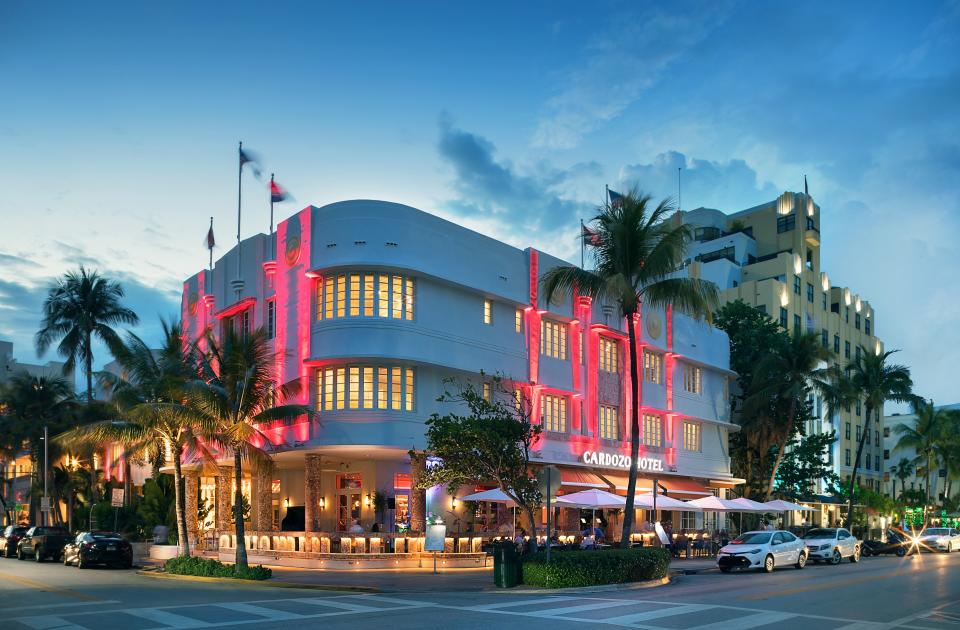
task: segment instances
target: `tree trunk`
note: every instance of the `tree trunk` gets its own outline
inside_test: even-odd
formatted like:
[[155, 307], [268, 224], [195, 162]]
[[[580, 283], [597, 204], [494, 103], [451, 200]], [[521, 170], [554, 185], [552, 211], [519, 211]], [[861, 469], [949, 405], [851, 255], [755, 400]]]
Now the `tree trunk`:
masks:
[[75, 490], [71, 488], [68, 495], [67, 516], [67, 530], [74, 530], [73, 523], [73, 516], [74, 506]]
[[765, 501], [770, 501], [774, 487], [777, 470], [783, 459], [786, 442], [792, 434], [795, 422], [796, 410], [796, 398], [792, 397], [789, 414], [789, 427], [787, 436], [779, 440], [774, 466], [767, 484], [766, 495]]
[[[524, 505], [524, 511], [530, 523], [530, 537], [527, 543], [527, 552], [532, 554], [537, 552], [536, 527], [535, 515], [533, 508], [527, 505]], [[550, 545], [550, 532], [547, 532], [547, 540], [546, 544]]]
[[236, 486], [235, 491], [235, 509], [234, 507], [236, 544], [235, 549], [235, 569], [238, 571], [245, 571], [248, 567], [243, 516], [242, 473], [242, 455], [239, 447], [234, 447], [234, 478]]
[[189, 556], [189, 543], [186, 522], [186, 515], [182, 468], [181, 461], [182, 447], [179, 447], [174, 454], [175, 510], [176, 514], [179, 554], [181, 556]]
[[[628, 313], [626, 318], [627, 322], [630, 364], [631, 400], [631, 458], [626, 499], [620, 544], [621, 548], [629, 548], [634, 518], [634, 507], [638, 466], [640, 433], [639, 426], [639, 414], [638, 359], [636, 349], [636, 338], [633, 317], [634, 313]], [[655, 493], [656, 488], [652, 488]]]
[[896, 500], [896, 496], [895, 487], [896, 479], [894, 478], [895, 479], [891, 479], [892, 486], [891, 497], [894, 501]]
[[850, 482], [850, 493], [848, 501], [848, 507], [845, 525], [848, 530], [852, 527], [852, 523], [854, 496], [857, 481], [856, 481], [862, 453], [869, 431], [870, 423], [872, 415], [872, 409], [870, 404], [866, 404], [866, 418], [864, 428], [859, 441], [855, 460]]
[[92, 368], [92, 358], [91, 335], [88, 331], [86, 334], [86, 339], [85, 366], [87, 386], [87, 404], [90, 405], [93, 399]]

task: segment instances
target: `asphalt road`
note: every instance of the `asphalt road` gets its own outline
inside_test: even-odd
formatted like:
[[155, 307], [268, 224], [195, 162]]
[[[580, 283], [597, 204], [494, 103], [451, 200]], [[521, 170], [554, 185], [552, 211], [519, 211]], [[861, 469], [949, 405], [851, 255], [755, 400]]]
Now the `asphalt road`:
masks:
[[[234, 627], [285, 628], [295, 623], [298, 627], [400, 628], [515, 628], [548, 627], [554, 629], [614, 626], [635, 628], [740, 630], [748, 628], [805, 629], [960, 628], [960, 552], [949, 555], [930, 554], [909, 558], [866, 558], [857, 564], [807, 566], [804, 570], [779, 569], [772, 574], [747, 573], [726, 575], [715, 572], [680, 577], [668, 586], [648, 589], [548, 594], [523, 594], [493, 591], [362, 594], [253, 586], [215, 585], [148, 578], [126, 571], [97, 569], [84, 571], [60, 565], [0, 560], [0, 629], [73, 630], [111, 628], [173, 629]], [[322, 582], [334, 581], [335, 573], [324, 573]]]

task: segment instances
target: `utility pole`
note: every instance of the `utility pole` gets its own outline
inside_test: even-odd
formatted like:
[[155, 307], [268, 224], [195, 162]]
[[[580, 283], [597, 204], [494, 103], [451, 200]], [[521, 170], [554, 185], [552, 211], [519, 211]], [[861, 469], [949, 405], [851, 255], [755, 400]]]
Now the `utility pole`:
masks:
[[44, 500], [41, 506], [41, 520], [44, 525], [48, 525], [49, 515], [48, 475], [48, 455], [49, 451], [48, 446], [48, 427], [45, 423], [44, 428]]

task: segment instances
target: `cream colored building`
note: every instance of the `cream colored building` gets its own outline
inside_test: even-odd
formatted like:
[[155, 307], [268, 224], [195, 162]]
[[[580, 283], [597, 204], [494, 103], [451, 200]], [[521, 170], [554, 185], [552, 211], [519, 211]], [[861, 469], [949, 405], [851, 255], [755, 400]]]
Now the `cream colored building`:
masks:
[[[876, 318], [872, 305], [852, 289], [835, 283], [821, 265], [821, 209], [808, 194], [785, 192], [775, 200], [729, 215], [718, 210], [702, 208], [675, 213], [673, 221], [692, 225], [695, 238], [684, 266], [688, 275], [713, 281], [720, 287], [723, 302], [742, 300], [766, 313], [788, 331], [801, 330], [818, 333], [822, 344], [834, 353], [836, 363], [843, 367], [863, 352], [881, 352], [884, 344], [876, 337]], [[828, 410], [818, 396], [813, 396], [813, 408], [818, 418], [807, 427], [807, 433], [835, 430], [839, 437], [829, 458], [841, 480], [849, 480], [860, 434], [866, 420], [864, 405], [860, 403], [835, 411]], [[862, 484], [880, 492], [883, 478], [883, 409], [876, 409], [858, 474]]]

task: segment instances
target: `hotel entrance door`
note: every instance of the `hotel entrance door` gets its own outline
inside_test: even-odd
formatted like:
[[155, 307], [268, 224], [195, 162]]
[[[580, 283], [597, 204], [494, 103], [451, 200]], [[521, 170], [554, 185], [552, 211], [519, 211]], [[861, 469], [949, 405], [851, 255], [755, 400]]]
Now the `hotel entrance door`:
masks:
[[362, 475], [358, 473], [348, 473], [338, 475], [338, 518], [337, 529], [342, 532], [349, 529], [354, 519], [359, 521], [361, 517], [361, 501]]

